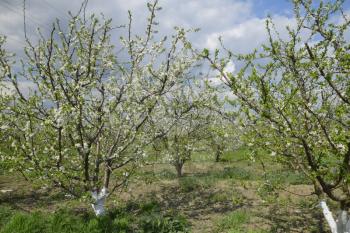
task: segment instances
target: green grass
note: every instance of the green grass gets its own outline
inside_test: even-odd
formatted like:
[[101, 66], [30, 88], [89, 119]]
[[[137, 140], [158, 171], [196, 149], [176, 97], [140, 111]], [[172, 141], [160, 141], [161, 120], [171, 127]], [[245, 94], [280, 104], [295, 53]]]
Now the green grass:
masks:
[[267, 232], [267, 231], [260, 229], [256, 229], [252, 230], [250, 229], [246, 229], [246, 224], [248, 224], [251, 219], [251, 214], [244, 210], [236, 210], [220, 220], [217, 224], [216, 233], [263, 233]]
[[291, 185], [310, 184], [310, 182], [303, 174], [299, 173], [286, 169], [277, 169], [279, 170], [269, 171], [266, 175], [267, 179], [275, 183], [282, 183]]
[[244, 168], [233, 166], [229, 167], [225, 166], [222, 170], [210, 170], [205, 173], [199, 173], [194, 175], [190, 177], [185, 177], [190, 180], [193, 179], [192, 183], [202, 184], [201, 185], [201, 186], [208, 187], [212, 186], [214, 184], [219, 180], [233, 180], [242, 181], [257, 180], [261, 178], [256, 174], [254, 174], [251, 170]]
[[[250, 212], [251, 204], [263, 200], [269, 210], [276, 205], [281, 209], [289, 207], [282, 204], [286, 201], [289, 205], [290, 198], [302, 209], [310, 209], [314, 204], [310, 199], [299, 201], [291, 197], [278, 196], [281, 187], [288, 187], [292, 185], [309, 184], [303, 175], [292, 171], [279, 165], [274, 164], [270, 157], [265, 158], [266, 177], [260, 163], [249, 160], [249, 150], [242, 149], [231, 152], [225, 152], [222, 158], [222, 162], [216, 163], [212, 154], [203, 151], [194, 155], [194, 160], [185, 164], [183, 177], [177, 178], [174, 167], [168, 164], [160, 164], [150, 165], [138, 170], [137, 174], [130, 179], [130, 183], [140, 184], [141, 195], [136, 192], [135, 196], [127, 197], [113, 196], [109, 203], [119, 204], [118, 208], [112, 208], [106, 216], [99, 218], [95, 217], [92, 212], [86, 212], [89, 208], [83, 212], [81, 202], [70, 200], [66, 203], [62, 193], [56, 193], [56, 189], [32, 202], [31, 190], [35, 189], [32, 185], [17, 176], [5, 175], [1, 177], [3, 184], [15, 192], [1, 195], [0, 216], [0, 233], [42, 233], [78, 233], [83, 232], [102, 233], [156, 233], [190, 232], [190, 226], [186, 219], [173, 212], [178, 208], [186, 215], [191, 224], [191, 231], [198, 233], [205, 228], [208, 232], [225, 233], [265, 233], [270, 231], [254, 229], [257, 224], [261, 224], [267, 228], [271, 228], [271, 233], [278, 222], [283, 226], [288, 225], [285, 229], [289, 229], [289, 218], [293, 221], [291, 215], [281, 220], [277, 217], [272, 219], [271, 215], [280, 215], [273, 211], [266, 216], [260, 215], [259, 211]], [[203, 219], [214, 213], [216, 217], [210, 220], [209, 224], [194, 216], [199, 212], [203, 215]], [[31, 214], [8, 207], [15, 203], [18, 207], [30, 210]], [[160, 198], [154, 195], [154, 187], [158, 187], [162, 188]], [[48, 206], [56, 212], [47, 213]], [[66, 211], [58, 210], [66, 207], [71, 210]], [[300, 229], [303, 227], [298, 225], [294, 229]], [[244, 190], [249, 190], [248, 196]], [[153, 162], [157, 162], [155, 157]]]
[[211, 199], [209, 200], [215, 203], [218, 202], [225, 202], [232, 199], [227, 193], [223, 193], [220, 192], [212, 194], [209, 198]]
[[241, 161], [248, 160], [249, 159], [248, 154], [249, 154], [249, 150], [244, 148], [242, 148], [232, 151], [227, 151], [223, 154], [222, 159], [222, 161], [230, 161], [234, 162], [237, 161]]
[[17, 213], [12, 216], [12, 217], [8, 223], [6, 224], [1, 232], [4, 233], [35, 233], [48, 232], [52, 232], [52, 229], [49, 230], [48, 222], [47, 220], [49, 219], [44, 218], [41, 214], [37, 213], [31, 215], [22, 213]]
[[227, 232], [229, 233], [268, 233], [268, 231], [264, 230], [256, 229], [258, 230], [231, 230]]
[[179, 181], [180, 189], [184, 192], [190, 192], [196, 190], [198, 190], [204, 188], [208, 188], [209, 183], [206, 183], [196, 177], [189, 176], [187, 177], [182, 177]]
[[217, 225], [217, 233], [230, 232], [234, 232], [238, 230], [243, 230], [243, 225], [249, 222], [250, 218], [249, 214], [245, 211], [238, 210], [231, 213], [219, 221]]
[[[232, 151], [225, 151], [222, 156], [221, 159], [222, 162], [233, 162], [237, 161], [248, 160], [248, 149], [242, 148]], [[196, 162], [206, 162], [210, 161], [214, 162], [215, 160], [215, 153], [213, 152], [204, 151], [200, 151], [198, 152], [194, 152], [192, 155], [191, 161]]]
[[252, 180], [257, 179], [253, 173], [247, 169], [239, 167], [225, 167], [223, 171], [221, 171], [213, 172], [212, 175], [217, 178], [226, 179], [231, 178], [229, 179], [242, 180]]
[[[8, 208], [1, 207], [0, 211], [1, 227], [0, 233], [87, 233], [85, 232], [94, 233], [151, 233], [155, 232], [160, 233], [188, 232], [188, 224], [185, 218], [173, 213], [162, 213], [159, 206], [156, 202], [144, 203], [134, 203], [129, 203], [123, 207], [110, 210], [105, 216], [100, 217], [96, 217], [91, 213], [77, 213], [73, 211], [61, 210], [54, 213], [45, 213], [41, 212], [27, 213], [12, 210]], [[5, 216], [9, 217], [3, 218]]]
[[11, 209], [12, 208], [6, 206], [2, 206], [1, 208], [0, 206], [0, 229], [2, 229], [11, 218], [13, 215], [15, 211]]

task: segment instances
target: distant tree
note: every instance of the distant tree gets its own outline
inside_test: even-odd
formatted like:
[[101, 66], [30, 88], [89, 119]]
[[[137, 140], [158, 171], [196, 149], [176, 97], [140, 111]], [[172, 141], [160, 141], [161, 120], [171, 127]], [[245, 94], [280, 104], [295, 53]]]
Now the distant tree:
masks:
[[228, 112], [222, 111], [224, 109], [221, 102], [221, 107], [216, 110], [214, 109], [211, 110], [210, 117], [211, 118], [210, 122], [205, 129], [205, 133], [206, 137], [205, 141], [210, 150], [214, 153], [215, 162], [220, 162], [225, 151], [229, 151], [232, 150], [237, 149], [241, 146], [240, 137], [240, 133], [234, 122], [233, 122], [235, 118]]
[[183, 176], [183, 167], [185, 163], [191, 159], [193, 152], [197, 150], [205, 137], [205, 128], [209, 123], [210, 117], [208, 113], [208, 108], [213, 102], [215, 93], [214, 93], [204, 85], [196, 85], [194, 79], [189, 79], [187, 82], [179, 83], [175, 87], [173, 92], [169, 92], [164, 101], [162, 107], [159, 111], [163, 117], [162, 121], [158, 123], [158, 131], [165, 136], [156, 141], [155, 142], [154, 147], [161, 153], [163, 158], [175, 167], [178, 177]]
[[[19, 169], [27, 178], [45, 185], [54, 185], [76, 197], [93, 197], [93, 209], [97, 215], [104, 214], [104, 201], [107, 196], [125, 183], [127, 179], [140, 164], [145, 155], [144, 148], [162, 135], [156, 135], [151, 129], [149, 120], [160, 102], [160, 97], [170, 91], [176, 83], [181, 81], [198, 59], [189, 51], [190, 45], [186, 38], [186, 31], [180, 28], [170, 38], [155, 39], [155, 15], [159, 8], [156, 1], [148, 4], [149, 16], [145, 35], [132, 35], [132, 16], [129, 11], [129, 23], [126, 27], [127, 36], [122, 36], [118, 45], [124, 53], [122, 57], [117, 57], [117, 52], [111, 43], [112, 21], [100, 19], [94, 15], [85, 18], [85, 13], [76, 16], [72, 15], [67, 27], [62, 27], [58, 20], [54, 23], [48, 38], [43, 37], [35, 44], [27, 40], [28, 47], [25, 48], [26, 59], [22, 61], [22, 71], [18, 73], [13, 70], [11, 62], [1, 49], [0, 61], [2, 76], [6, 76], [6, 81], [11, 83], [14, 95], [10, 105], [6, 110], [6, 115], [2, 111], [0, 119], [8, 126], [6, 133], [8, 142], [11, 146], [11, 153], [7, 153], [1, 158], [11, 162], [12, 166]], [[20, 87], [23, 80], [34, 85], [33, 89], [26, 95]]]
[[280, 34], [276, 29], [271, 19], [267, 20], [267, 30], [269, 37], [269, 44], [263, 46], [263, 52], [257, 52], [247, 55], [237, 56], [237, 64], [243, 64], [241, 69], [236, 73], [225, 72], [225, 65], [235, 57], [229, 50], [226, 58], [220, 59], [217, 51], [212, 57], [207, 49], [203, 51], [202, 56], [206, 58], [235, 95], [240, 103], [241, 123], [246, 131], [246, 142], [268, 152], [278, 161], [293, 169], [303, 172], [315, 185], [315, 191], [321, 197], [323, 193], [332, 200], [338, 203], [342, 211], [336, 227], [334, 220], [329, 222], [334, 232], [346, 232], [345, 227], [349, 230], [350, 224], [347, 215], [350, 205], [350, 102], [350, 45], [347, 36], [349, 31], [350, 17], [343, 11], [343, 0], [317, 2], [306, 0], [294, 0], [294, 8], [296, 27], [287, 27], [289, 39], [281, 39]]

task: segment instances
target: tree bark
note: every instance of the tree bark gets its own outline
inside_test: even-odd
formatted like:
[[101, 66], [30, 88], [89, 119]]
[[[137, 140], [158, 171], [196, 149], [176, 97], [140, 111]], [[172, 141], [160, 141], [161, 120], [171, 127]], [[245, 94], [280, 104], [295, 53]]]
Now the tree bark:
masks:
[[220, 162], [221, 161], [221, 157], [223, 153], [222, 152], [221, 148], [219, 146], [216, 151], [215, 158], [215, 162]]
[[179, 162], [175, 164], [175, 166], [177, 173], [177, 177], [179, 178], [183, 176], [182, 170], [183, 166], [183, 163]]
[[104, 186], [107, 190], [108, 189], [110, 180], [111, 170], [111, 163], [112, 162], [108, 161], [106, 162], [105, 163], [105, 167], [104, 182]]

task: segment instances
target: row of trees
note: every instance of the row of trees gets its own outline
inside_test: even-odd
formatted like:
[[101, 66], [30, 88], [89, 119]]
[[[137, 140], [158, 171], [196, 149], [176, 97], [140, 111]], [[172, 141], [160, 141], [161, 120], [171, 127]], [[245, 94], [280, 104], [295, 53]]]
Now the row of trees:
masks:
[[[48, 37], [42, 36], [37, 43], [33, 43], [26, 37], [25, 59], [21, 61], [22, 66], [20, 70], [13, 70], [15, 58], [4, 49], [5, 38], [1, 38], [0, 43], [1, 105], [1, 160], [26, 178], [47, 186], [56, 186], [75, 197], [93, 198], [93, 207], [97, 215], [104, 213], [104, 199], [119, 187], [123, 186], [131, 174], [141, 165], [147, 156], [146, 149], [153, 145], [160, 150], [175, 167], [180, 177], [182, 173], [182, 165], [188, 160], [209, 120], [217, 95], [208, 85], [192, 73], [197, 68], [200, 57], [194, 53], [185, 35], [192, 31], [176, 27], [173, 35], [159, 39], [155, 37], [157, 23], [154, 18], [159, 9], [156, 2], [148, 4], [149, 16], [145, 35], [133, 35], [132, 30], [132, 16], [129, 11], [129, 24], [124, 28], [127, 36], [121, 36], [120, 41], [117, 45], [120, 57], [111, 41], [112, 21], [101, 19], [93, 15], [87, 18], [82, 14], [72, 15], [67, 28], [58, 21], [54, 23]], [[33, 87], [29, 91], [21, 88], [23, 82]]]
[[[276, 157], [276, 161], [302, 172], [313, 182], [316, 194], [321, 197], [325, 195], [340, 205], [343, 216], [350, 207], [350, 150], [349, 117], [350, 113], [349, 42], [347, 37], [350, 21], [343, 9], [343, 0], [321, 3], [316, 7], [312, 0], [293, 0], [296, 26], [287, 28], [289, 38], [283, 41], [270, 18], [265, 22], [270, 42], [249, 55], [235, 55], [224, 47], [212, 53], [206, 49], [200, 52], [192, 47], [185, 35], [190, 32], [178, 27], [170, 38], [155, 36], [155, 14], [159, 8], [156, 1], [148, 5], [149, 13], [148, 24], [145, 35], [133, 35], [132, 30], [132, 18], [130, 14], [125, 36], [120, 39], [121, 56], [117, 57], [110, 38], [112, 30], [111, 20], [101, 20], [93, 15], [88, 18], [73, 15], [65, 31], [58, 21], [53, 25], [49, 38], [42, 37], [35, 45], [27, 39], [26, 58], [22, 63], [22, 71], [14, 70], [12, 57], [3, 49], [4, 39], [0, 40], [0, 75], [4, 91], [8, 87], [15, 93], [11, 95], [1, 95], [1, 139], [7, 149], [1, 151], [2, 158], [28, 178], [34, 177], [47, 184], [53, 184], [78, 197], [93, 192], [96, 199], [104, 199], [107, 191], [111, 192], [123, 184], [127, 178], [142, 162], [145, 156], [145, 148], [152, 146], [171, 161], [181, 177], [183, 164], [191, 157], [201, 139], [211, 143], [219, 159], [223, 151], [236, 139], [227, 125], [244, 127], [242, 140], [254, 150], [262, 148]], [[209, 63], [215, 75], [222, 79], [235, 96], [233, 107], [224, 108], [215, 89], [201, 80], [201, 76], [195, 72], [203, 62]], [[227, 72], [226, 65], [233, 62], [243, 67], [235, 73]], [[20, 85], [24, 81], [36, 86], [28, 93], [24, 93]], [[233, 124], [227, 111], [231, 111], [238, 115]]]
[[[276, 161], [303, 173], [313, 182], [315, 192], [320, 198], [326, 196], [338, 203], [342, 210], [336, 227], [334, 221], [329, 222], [333, 232], [347, 232], [350, 228], [347, 213], [350, 207], [350, 87], [349, 30], [350, 18], [344, 11], [343, 6], [345, 1], [340, 0], [327, 2], [321, 1], [315, 8], [315, 2], [308, 0], [294, 0], [294, 14], [296, 21], [296, 27], [287, 27], [289, 38], [282, 40], [271, 19], [266, 20], [266, 26], [269, 37], [269, 43], [263, 46], [263, 51], [256, 51], [250, 54], [235, 56], [232, 52], [225, 50], [228, 55], [220, 57], [218, 52], [212, 55], [205, 49], [202, 55], [230, 88], [238, 99], [241, 114], [240, 123], [245, 129], [245, 141], [256, 148], [262, 148], [276, 157]], [[225, 65], [236, 58], [235, 62], [243, 64], [243, 68], [236, 73], [225, 72]]]

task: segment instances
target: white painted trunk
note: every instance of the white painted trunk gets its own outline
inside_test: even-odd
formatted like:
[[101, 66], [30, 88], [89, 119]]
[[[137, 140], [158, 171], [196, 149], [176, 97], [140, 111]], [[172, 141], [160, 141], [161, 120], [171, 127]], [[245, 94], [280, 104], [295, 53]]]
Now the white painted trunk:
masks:
[[107, 188], [104, 187], [100, 192], [94, 191], [92, 192], [92, 196], [95, 201], [92, 205], [92, 207], [96, 216], [100, 216], [105, 214], [105, 202], [106, 198], [108, 195]]
[[342, 210], [342, 212], [341, 210], [338, 216], [338, 219], [336, 220], [337, 224], [337, 227], [338, 233], [350, 233], [350, 222], [346, 211]]
[[321, 201], [321, 203], [320, 204], [323, 211], [323, 213], [331, 230], [332, 233], [350, 233], [350, 220], [346, 211], [342, 210], [339, 214], [337, 219], [335, 220], [327, 205], [325, 201]]

